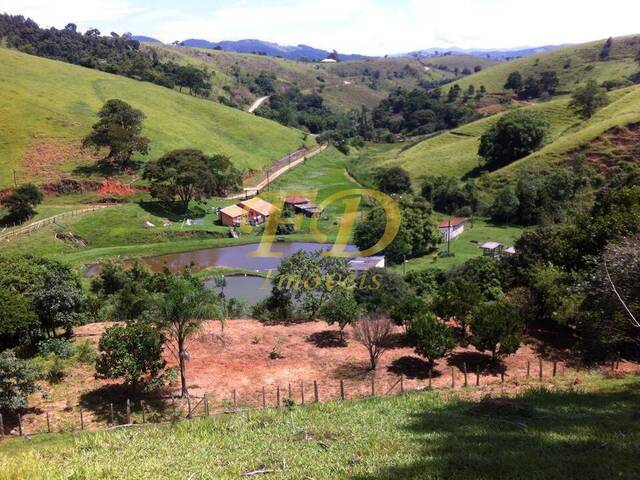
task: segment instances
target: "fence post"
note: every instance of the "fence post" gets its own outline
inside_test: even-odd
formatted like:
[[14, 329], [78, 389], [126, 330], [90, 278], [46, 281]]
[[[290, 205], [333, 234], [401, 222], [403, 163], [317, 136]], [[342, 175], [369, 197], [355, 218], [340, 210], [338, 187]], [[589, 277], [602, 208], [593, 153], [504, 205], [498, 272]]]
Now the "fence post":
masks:
[[82, 407], [79, 407], [80, 422], [81, 430], [84, 430], [84, 426], [83, 411]]
[[146, 422], [146, 416], [144, 400], [143, 402], [141, 399], [140, 404], [142, 416], [142, 423], [145, 424]]
[[304, 384], [301, 380], [300, 386], [301, 390], [301, 404], [304, 405], [305, 403], [304, 388]]
[[233, 404], [235, 408], [237, 405], [237, 396], [236, 389], [233, 389]]
[[404, 393], [404, 377], [402, 373], [400, 376], [400, 390], [401, 394]]
[[110, 403], [110, 412], [111, 422], [111, 426], [115, 426], [115, 420], [113, 403]]
[[505, 375], [504, 371], [501, 371], [501, 383], [504, 384], [505, 380]]
[[543, 378], [543, 361], [541, 357], [539, 360], [539, 379], [542, 380]]
[[476, 366], [476, 386], [479, 386], [480, 384], [480, 367], [478, 363]]
[[455, 388], [455, 374], [454, 369], [455, 368], [451, 367], [451, 388]]
[[344, 382], [343, 380], [340, 380], [340, 394], [341, 400], [345, 400]]
[[291, 384], [290, 382], [288, 385], [288, 397], [290, 400], [293, 399], [292, 393], [292, 389]]
[[51, 431], [50, 418], [48, 410], [46, 412], [47, 431], [47, 433], [51, 433]]
[[19, 412], [18, 414], [18, 420], [19, 436], [21, 436], [23, 435], [22, 424], [22, 416]]
[[266, 408], [266, 401], [265, 388], [263, 385], [262, 390], [262, 404], [263, 408]]
[[318, 403], [319, 401], [319, 396], [318, 385], [316, 380], [314, 380], [314, 399], [315, 403]]
[[556, 377], [557, 369], [557, 363], [555, 360], [553, 363], [553, 367], [552, 376], [555, 377]]
[[276, 389], [276, 407], [279, 408], [280, 408], [280, 386], [278, 385]]
[[0, 438], [4, 438], [5, 434], [4, 433], [4, 426], [3, 417], [1, 413], [0, 414]]
[[466, 387], [468, 386], [467, 375], [467, 365], [465, 361], [463, 364], [464, 382], [464, 387]]
[[208, 393], [205, 393], [204, 396], [204, 402], [205, 412], [205, 416], [209, 417], [209, 408]]
[[372, 376], [371, 379], [371, 393], [372, 397], [375, 397], [375, 376]]
[[[126, 401], [126, 416], [127, 424], [131, 424], [131, 414], [130, 401], [128, 398]], [[189, 397], [187, 394], [187, 398], [189, 401]], [[189, 409], [190, 411], [190, 407], [189, 405]]]
[[527, 370], [526, 377], [529, 378], [530, 378], [530, 361], [527, 361]]

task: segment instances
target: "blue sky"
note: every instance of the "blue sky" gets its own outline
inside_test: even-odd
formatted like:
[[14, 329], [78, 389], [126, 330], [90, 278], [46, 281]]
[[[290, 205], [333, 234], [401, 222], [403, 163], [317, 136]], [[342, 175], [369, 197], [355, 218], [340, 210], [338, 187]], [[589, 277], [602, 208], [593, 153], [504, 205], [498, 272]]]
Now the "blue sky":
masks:
[[82, 30], [94, 27], [105, 33], [126, 31], [155, 37], [167, 42], [178, 39], [201, 38], [212, 40], [231, 40], [254, 38], [286, 44], [305, 44], [346, 53], [359, 53], [375, 55], [403, 52], [430, 47], [499, 48], [581, 42], [625, 34], [640, 33], [640, 2], [636, 0], [536, 0], [530, 3], [511, 0], [222, 0], [215, 1], [195, 0], [170, 1], [125, 0], [0, 0], [0, 12], [29, 15], [41, 25], [62, 27], [69, 22], [75, 22]]

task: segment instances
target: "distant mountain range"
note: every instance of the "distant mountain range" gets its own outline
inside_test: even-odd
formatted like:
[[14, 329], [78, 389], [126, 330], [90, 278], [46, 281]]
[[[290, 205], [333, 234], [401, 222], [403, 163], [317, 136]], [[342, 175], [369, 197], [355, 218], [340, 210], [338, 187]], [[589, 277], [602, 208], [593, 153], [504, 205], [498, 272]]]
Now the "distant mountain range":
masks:
[[551, 45], [535, 47], [525, 47], [510, 49], [462, 49], [454, 47], [450, 48], [432, 48], [411, 52], [402, 55], [407, 55], [415, 57], [431, 57], [443, 54], [449, 52], [453, 54], [463, 54], [481, 57], [486, 57], [498, 60], [504, 60], [512, 58], [523, 57], [529, 56], [554, 50], [568, 46], [567, 43], [562, 45]]
[[[235, 41], [226, 41], [214, 42], [202, 39], [188, 39], [181, 42], [183, 45], [196, 48], [221, 49], [225, 51], [244, 53], [254, 53], [294, 60], [305, 58], [312, 61], [319, 61], [327, 58], [331, 52], [306, 45], [287, 46], [255, 39], [247, 39]], [[395, 57], [405, 56], [419, 57], [432, 57], [442, 55], [446, 53], [457, 54], [463, 54], [500, 60], [528, 56], [549, 51], [568, 46], [564, 45], [550, 45], [535, 47], [526, 47], [510, 49], [463, 49], [454, 47], [450, 48], [430, 48], [401, 54], [391, 55]], [[344, 61], [369, 59], [374, 57], [357, 54], [339, 54], [340, 60]], [[141, 42], [156, 43], [163, 43], [152, 37], [135, 34], [132, 38]]]

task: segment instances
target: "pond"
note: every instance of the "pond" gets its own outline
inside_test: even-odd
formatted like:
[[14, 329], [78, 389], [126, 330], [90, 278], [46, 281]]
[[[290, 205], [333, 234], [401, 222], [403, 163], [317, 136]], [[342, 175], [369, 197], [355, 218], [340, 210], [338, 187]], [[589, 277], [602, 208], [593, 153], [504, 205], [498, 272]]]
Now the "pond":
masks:
[[[262, 277], [248, 276], [225, 276], [226, 285], [224, 289], [224, 293], [227, 298], [233, 298], [244, 301], [252, 305], [268, 297], [271, 292], [271, 281]], [[205, 286], [209, 289], [217, 293], [221, 293], [221, 289], [217, 287], [214, 279], [210, 279], [205, 282]]]
[[[153, 272], [160, 272], [166, 267], [172, 272], [179, 272], [192, 265], [192, 271], [197, 272], [210, 267], [224, 267], [248, 270], [263, 271], [277, 269], [282, 259], [287, 257], [299, 250], [312, 251], [326, 250], [331, 248], [331, 244], [310, 243], [300, 242], [286, 243], [282, 242], [272, 244], [272, 251], [282, 253], [282, 257], [254, 257], [249, 255], [256, 250], [259, 244], [251, 244], [212, 248], [179, 253], [147, 257], [143, 257], [138, 260]], [[87, 265], [86, 274], [89, 278], [100, 271], [100, 264]], [[346, 251], [357, 252], [357, 247], [348, 244]], [[133, 259], [124, 263], [131, 266]]]

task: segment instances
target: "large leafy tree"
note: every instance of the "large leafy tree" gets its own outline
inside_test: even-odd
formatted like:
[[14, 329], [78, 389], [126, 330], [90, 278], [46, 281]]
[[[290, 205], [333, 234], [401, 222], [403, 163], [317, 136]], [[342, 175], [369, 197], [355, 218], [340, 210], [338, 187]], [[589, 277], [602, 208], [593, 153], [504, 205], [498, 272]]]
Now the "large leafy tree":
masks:
[[503, 301], [484, 302], [477, 306], [473, 312], [471, 324], [473, 334], [470, 343], [480, 351], [487, 351], [491, 352], [493, 360], [516, 352], [522, 341], [523, 324], [516, 308], [512, 305]]
[[386, 269], [376, 268], [372, 268], [359, 278], [355, 292], [356, 299], [365, 311], [371, 314], [377, 315], [388, 314], [394, 311], [407, 295], [409, 295], [409, 288], [402, 275]]
[[8, 211], [8, 217], [2, 220], [4, 223], [13, 222], [22, 222], [30, 218], [36, 213], [34, 208], [41, 203], [44, 197], [38, 187], [32, 184], [26, 184], [16, 188], [12, 193], [3, 198], [0, 202]]
[[28, 396], [36, 391], [35, 381], [37, 380], [37, 371], [32, 364], [27, 361], [19, 359], [10, 349], [0, 353], [0, 410], [16, 411], [27, 406]]
[[188, 388], [186, 372], [186, 362], [189, 357], [186, 347], [186, 343], [200, 328], [204, 320], [221, 318], [221, 310], [218, 297], [206, 289], [202, 283], [186, 271], [183, 275], [173, 276], [168, 279], [165, 292], [158, 297], [154, 316], [157, 325], [165, 335], [168, 347], [178, 360], [180, 372], [182, 396], [188, 396]]
[[9, 346], [25, 343], [33, 338], [35, 333], [39, 332], [39, 327], [38, 318], [34, 311], [31, 303], [24, 295], [4, 286], [0, 285], [0, 320], [0, 349]]
[[392, 168], [381, 169], [375, 173], [375, 177], [378, 187], [383, 192], [389, 194], [398, 194], [411, 192], [412, 188], [411, 183], [411, 179], [407, 171], [400, 167], [390, 167]]
[[359, 306], [356, 300], [352, 289], [346, 288], [341, 286], [337, 286], [332, 289], [326, 302], [320, 307], [319, 316], [330, 325], [337, 324], [339, 328], [341, 340], [344, 340], [344, 330], [346, 326], [355, 323], [359, 315]]
[[601, 88], [594, 80], [589, 80], [587, 84], [579, 88], [573, 93], [571, 101], [569, 105], [578, 115], [584, 119], [587, 119], [593, 116], [598, 109], [608, 104], [609, 100], [605, 89]]
[[149, 149], [149, 139], [141, 135], [145, 116], [143, 112], [134, 108], [124, 101], [117, 99], [112, 99], [107, 101], [98, 113], [99, 121], [93, 125], [91, 133], [83, 139], [83, 147], [93, 147], [97, 151], [103, 148], [110, 149], [107, 155], [101, 162], [101, 166], [118, 169], [124, 169], [132, 166], [131, 158], [134, 153], [146, 155]]
[[234, 167], [229, 158], [223, 155], [206, 156], [202, 151], [193, 149], [183, 149], [169, 152], [157, 160], [147, 164], [143, 176], [151, 182], [151, 194], [156, 198], [167, 201], [177, 198], [187, 206], [192, 199], [203, 200], [218, 195], [224, 195], [241, 187], [241, 173]]
[[516, 91], [514, 92], [519, 92], [523, 87], [523, 79], [521, 73], [516, 71], [510, 73], [504, 86], [505, 89], [510, 89]]
[[503, 116], [481, 136], [478, 154], [486, 160], [487, 167], [491, 169], [500, 168], [537, 150], [542, 144], [547, 134], [549, 126], [547, 121], [542, 116], [535, 112], [517, 110]]
[[425, 312], [413, 318], [409, 332], [409, 336], [415, 347], [416, 353], [426, 358], [432, 368], [436, 360], [443, 357], [456, 346], [456, 341], [452, 329], [437, 318], [434, 314], [428, 312]]
[[105, 331], [100, 339], [98, 347], [100, 354], [96, 362], [96, 377], [104, 379], [123, 378], [126, 385], [130, 386], [135, 391], [138, 385], [145, 379], [153, 380], [164, 367], [165, 363], [162, 358], [163, 344], [163, 338], [161, 332], [153, 326], [143, 322], [132, 322], [125, 326], [119, 325], [112, 326]]
[[445, 318], [455, 318], [462, 328], [462, 337], [466, 336], [467, 327], [471, 319], [471, 314], [474, 309], [482, 299], [482, 293], [479, 286], [474, 282], [466, 278], [462, 275], [456, 275], [449, 279], [441, 288], [441, 292], [435, 304], [435, 309], [439, 316]]

